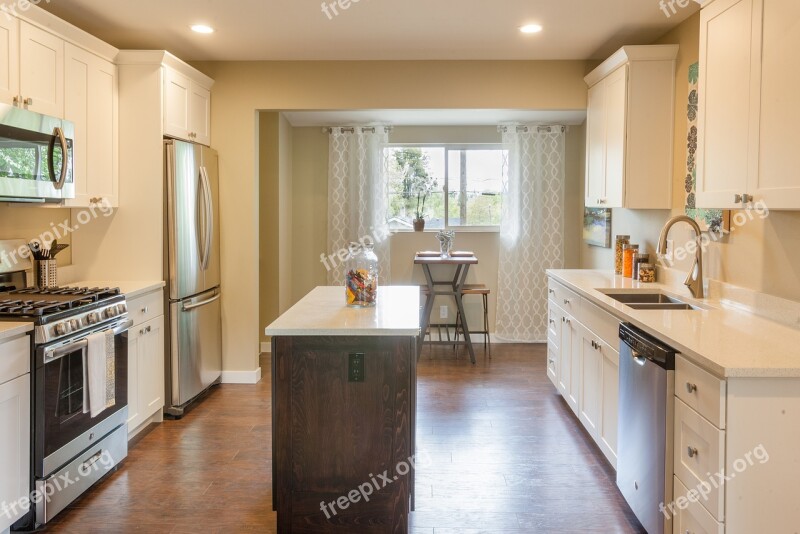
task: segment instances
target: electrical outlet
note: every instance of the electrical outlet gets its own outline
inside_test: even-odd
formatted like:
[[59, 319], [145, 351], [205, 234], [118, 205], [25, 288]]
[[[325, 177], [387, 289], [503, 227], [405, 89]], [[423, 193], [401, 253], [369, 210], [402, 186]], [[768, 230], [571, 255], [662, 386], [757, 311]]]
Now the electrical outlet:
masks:
[[665, 258], [667, 262], [673, 262], [674, 260], [674, 240], [670, 239], [667, 239], [666, 244], [666, 249]]
[[365, 368], [364, 353], [349, 353], [348, 370], [348, 382], [364, 382], [365, 376]]
[[446, 319], [448, 318], [449, 310], [447, 305], [441, 305], [440, 308], [440, 319]]

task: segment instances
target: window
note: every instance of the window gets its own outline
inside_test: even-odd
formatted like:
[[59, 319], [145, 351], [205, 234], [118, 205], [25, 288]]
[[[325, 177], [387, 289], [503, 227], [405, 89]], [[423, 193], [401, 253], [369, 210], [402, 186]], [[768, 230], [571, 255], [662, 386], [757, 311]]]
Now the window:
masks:
[[384, 152], [388, 176], [389, 196], [389, 227], [393, 230], [413, 228], [412, 220], [419, 214], [426, 219], [426, 228], [438, 229], [491, 228], [500, 226], [503, 184], [507, 176], [507, 152], [499, 145], [475, 145], [411, 146], [388, 146]]

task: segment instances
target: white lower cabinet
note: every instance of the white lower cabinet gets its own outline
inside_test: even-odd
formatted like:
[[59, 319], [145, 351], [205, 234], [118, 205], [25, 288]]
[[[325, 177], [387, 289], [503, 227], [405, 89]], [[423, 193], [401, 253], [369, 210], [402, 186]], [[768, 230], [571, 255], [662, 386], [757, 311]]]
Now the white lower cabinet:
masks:
[[22, 507], [22, 499], [28, 495], [30, 480], [30, 396], [31, 378], [29, 373], [30, 365], [30, 338], [26, 335], [0, 343], [0, 402], [0, 532], [5, 531], [23, 515], [28, 511]]
[[[133, 437], [148, 423], [161, 420], [165, 397], [164, 358], [164, 345], [165, 341], [163, 308], [159, 306], [151, 311], [144, 303], [153, 300], [154, 294], [149, 294], [128, 301], [129, 312], [134, 316], [136, 311], [147, 308], [147, 314], [133, 325], [129, 331], [128, 344], [128, 388], [129, 414], [128, 425], [129, 437]], [[158, 314], [154, 317], [149, 318], [150, 313]], [[160, 301], [161, 290], [157, 292]]]
[[[617, 432], [619, 344], [618, 337], [619, 320], [551, 279], [550, 288], [547, 370], [548, 376], [611, 464], [616, 468]], [[569, 313], [560, 307], [562, 303], [571, 308]]]
[[680, 503], [672, 503], [673, 509], [666, 512], [673, 518], [673, 534], [724, 534], [724, 525], [716, 521], [706, 509], [700, 503], [701, 496], [693, 493], [689, 499], [690, 491], [683, 485], [678, 477], [675, 477], [673, 486], [676, 495], [686, 496], [685, 500], [681, 500]]

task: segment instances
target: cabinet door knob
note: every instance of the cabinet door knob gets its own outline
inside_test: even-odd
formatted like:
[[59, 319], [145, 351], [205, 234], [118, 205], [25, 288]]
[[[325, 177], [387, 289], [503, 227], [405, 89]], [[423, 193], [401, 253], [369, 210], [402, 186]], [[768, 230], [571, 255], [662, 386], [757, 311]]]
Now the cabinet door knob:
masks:
[[23, 105], [29, 106], [33, 105], [33, 100], [31, 97], [27, 97], [29, 98], [24, 99], [23, 103], [25, 104]]
[[553, 294], [553, 295], [555, 294], [555, 290], [551, 288], [548, 288], [548, 292], [549, 294]]
[[569, 325], [570, 323], [571, 325], [571, 322], [569, 318], [565, 318], [565, 323]]
[[746, 204], [749, 203], [753, 202], [754, 199], [752, 195], [747, 194], [743, 194], [742, 197], [742, 202]]
[[144, 306], [141, 310], [141, 313], [148, 313], [149, 309], [149, 307], [148, 306]]
[[563, 301], [565, 305], [571, 304], [570, 303], [570, 299], [564, 299]]
[[688, 393], [693, 393], [697, 391], [697, 387], [696, 384], [693, 384], [689, 382], [686, 383], [686, 388]]
[[743, 202], [743, 198], [741, 194], [735, 194], [735, 198], [734, 203], [738, 204]]
[[689, 446], [687, 448], [687, 453], [690, 459], [698, 455], [698, 451], [697, 448], [696, 448]]

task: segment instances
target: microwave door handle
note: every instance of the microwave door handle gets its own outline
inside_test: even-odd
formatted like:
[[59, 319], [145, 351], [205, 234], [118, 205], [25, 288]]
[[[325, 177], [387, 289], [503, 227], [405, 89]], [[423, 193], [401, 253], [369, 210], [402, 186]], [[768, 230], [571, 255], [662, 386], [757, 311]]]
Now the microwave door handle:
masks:
[[[54, 130], [49, 147], [49, 171], [51, 179], [54, 183], [57, 190], [62, 189], [65, 183], [69, 166], [68, 144], [61, 127], [56, 127]], [[56, 138], [58, 138], [62, 153], [62, 164], [59, 179], [55, 180], [55, 153], [54, 151]]]
[[202, 269], [207, 270], [209, 265], [215, 222], [213, 216], [213, 211], [210, 182], [206, 167], [200, 168], [204, 191], [204, 198], [205, 220], [206, 225], [205, 232], [204, 254], [202, 264]]

